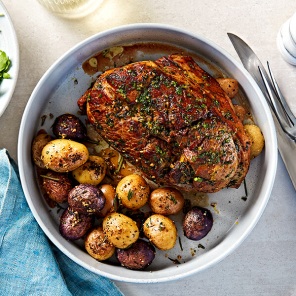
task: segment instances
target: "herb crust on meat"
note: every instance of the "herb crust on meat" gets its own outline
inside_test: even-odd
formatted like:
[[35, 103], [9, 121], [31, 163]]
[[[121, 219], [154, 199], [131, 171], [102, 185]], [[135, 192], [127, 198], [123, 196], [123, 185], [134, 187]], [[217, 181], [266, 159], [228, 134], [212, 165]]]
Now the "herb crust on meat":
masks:
[[134, 165], [149, 179], [160, 185], [173, 186], [185, 191], [215, 192], [227, 187], [238, 188], [244, 179], [248, 171], [250, 162], [250, 141], [244, 130], [242, 123], [235, 114], [231, 100], [222, 89], [217, 81], [197, 64], [190, 56], [176, 55], [169, 55], [154, 61], [144, 61], [131, 63], [125, 66], [108, 70], [99, 76], [91, 89], [87, 90], [78, 101], [78, 107], [86, 113], [89, 121], [101, 136], [128, 161]]

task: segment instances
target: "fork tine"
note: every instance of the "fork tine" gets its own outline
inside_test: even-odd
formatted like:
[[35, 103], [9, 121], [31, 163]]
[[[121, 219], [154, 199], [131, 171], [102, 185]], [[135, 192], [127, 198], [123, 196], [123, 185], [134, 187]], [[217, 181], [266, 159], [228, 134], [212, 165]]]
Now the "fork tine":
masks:
[[[258, 69], [260, 73], [267, 94], [265, 94], [267, 101], [269, 104], [273, 112], [276, 117], [278, 122], [282, 129], [292, 140], [296, 141], [296, 126], [293, 126], [291, 121], [289, 119], [282, 105], [278, 96], [277, 91], [271, 80], [265, 70], [259, 66], [258, 65]], [[274, 78], [273, 81], [275, 81]]]
[[267, 62], [267, 64], [271, 80], [273, 84], [275, 91], [280, 103], [282, 106], [286, 114], [286, 115], [294, 127], [296, 125], [296, 121], [295, 117], [285, 99], [281, 92], [276, 80], [271, 70], [271, 68], [269, 62]]
[[267, 79], [268, 79], [264, 74], [260, 66], [258, 66], [259, 71], [261, 75], [263, 82], [264, 85], [268, 94], [269, 98], [268, 102], [275, 115], [277, 119], [283, 128], [282, 123], [282, 122], [279, 110], [278, 109], [276, 102], [274, 98], [273, 93]]
[[[271, 88], [268, 82], [269, 77], [266, 77], [262, 70], [260, 66], [258, 66], [259, 71], [261, 75], [262, 79], [268, 94], [269, 98], [268, 102], [276, 117], [283, 130], [287, 133], [287, 130], [289, 130], [289, 126], [287, 124], [287, 119], [284, 112], [282, 108], [279, 109], [279, 103], [277, 99], [275, 97], [274, 92]], [[292, 137], [295, 137], [291, 135], [289, 135]]]

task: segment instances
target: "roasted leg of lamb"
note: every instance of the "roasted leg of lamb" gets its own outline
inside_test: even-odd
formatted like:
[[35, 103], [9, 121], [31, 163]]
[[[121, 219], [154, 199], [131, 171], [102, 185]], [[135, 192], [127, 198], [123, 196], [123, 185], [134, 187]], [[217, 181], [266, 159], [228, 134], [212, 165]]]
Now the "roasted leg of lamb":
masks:
[[185, 191], [215, 192], [227, 187], [238, 188], [245, 177], [249, 168], [250, 160], [250, 141], [244, 130], [242, 123], [235, 114], [231, 100], [221, 88], [218, 82], [198, 65], [190, 56], [172, 55], [153, 61], [144, 61], [132, 63], [122, 67], [108, 70], [99, 76], [92, 88], [88, 90], [78, 101], [78, 107], [86, 113], [89, 121], [103, 138], [114, 148], [120, 152], [125, 159], [134, 165], [149, 179], [160, 185], [173, 186]]

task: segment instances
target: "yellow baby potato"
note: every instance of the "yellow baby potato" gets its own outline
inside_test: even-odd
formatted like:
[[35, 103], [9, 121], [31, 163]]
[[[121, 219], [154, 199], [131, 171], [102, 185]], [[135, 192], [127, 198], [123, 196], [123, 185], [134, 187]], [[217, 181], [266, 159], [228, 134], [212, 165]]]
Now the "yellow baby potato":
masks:
[[243, 126], [246, 133], [249, 137], [251, 141], [251, 159], [255, 158], [256, 157], [261, 153], [264, 147], [265, 142], [264, 137], [260, 129], [257, 125], [252, 124], [248, 124]]
[[56, 139], [47, 143], [43, 148], [41, 154], [41, 158], [44, 164], [45, 168], [50, 169], [57, 172], [68, 172], [74, 170], [86, 162], [89, 156], [88, 150], [86, 146], [78, 142], [66, 139]]
[[108, 164], [109, 172], [112, 176], [115, 179], [119, 180], [124, 177], [130, 175], [134, 173], [135, 168], [133, 167], [125, 161], [118, 151], [110, 147], [101, 150], [99, 155], [104, 158], [105, 162]]
[[143, 177], [134, 173], [123, 178], [118, 184], [116, 188], [116, 193], [123, 206], [130, 209], [135, 210], [139, 209], [147, 203], [149, 196], [150, 190], [149, 186]]
[[114, 211], [114, 202], [115, 196], [116, 194], [115, 189], [112, 185], [108, 184], [103, 184], [99, 186], [99, 188], [102, 192], [103, 193], [106, 200], [104, 207], [100, 212], [98, 216], [105, 217], [109, 212]]
[[126, 248], [133, 244], [139, 237], [139, 230], [136, 222], [129, 217], [121, 213], [113, 212], [106, 216], [103, 221], [103, 229], [108, 239], [115, 247], [120, 248]]
[[44, 132], [41, 133], [40, 133], [33, 139], [32, 146], [32, 157], [35, 164], [37, 166], [41, 168], [45, 168], [44, 162], [43, 162], [41, 158], [42, 150], [46, 144], [52, 140], [52, 137], [48, 134]]
[[151, 242], [156, 247], [161, 250], [168, 250], [173, 248], [176, 242], [177, 238], [177, 230], [175, 225], [173, 221], [169, 218], [163, 215], [159, 214], [154, 214], [147, 218], [143, 225], [143, 230], [145, 235]]
[[115, 247], [109, 242], [104, 233], [102, 227], [98, 227], [94, 229], [93, 229], [87, 236], [85, 240], [85, 248], [88, 253], [94, 258], [100, 261], [101, 261], [105, 260], [109, 258], [113, 255], [115, 251]]
[[85, 163], [73, 171], [72, 172], [73, 177], [80, 183], [85, 184], [90, 184], [95, 186], [99, 184], [104, 178], [106, 174], [106, 168], [107, 170], [106, 164], [103, 158], [98, 156], [92, 155], [91, 155]]

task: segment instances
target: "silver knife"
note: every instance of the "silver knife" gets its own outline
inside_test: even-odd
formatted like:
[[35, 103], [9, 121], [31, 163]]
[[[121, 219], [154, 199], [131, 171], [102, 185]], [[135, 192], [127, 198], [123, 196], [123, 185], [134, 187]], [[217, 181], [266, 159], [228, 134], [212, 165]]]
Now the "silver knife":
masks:
[[[234, 47], [242, 63], [246, 69], [251, 75], [258, 85], [269, 103], [269, 97], [263, 82], [258, 68], [259, 66], [267, 77], [268, 77], [264, 67], [252, 49], [239, 37], [231, 33], [228, 33], [228, 36]], [[279, 124], [275, 117], [273, 115], [277, 132], [278, 140], [278, 148], [279, 150], [295, 189], [296, 191], [296, 165], [293, 160], [294, 160], [296, 153], [296, 143], [287, 136], [282, 129]]]

